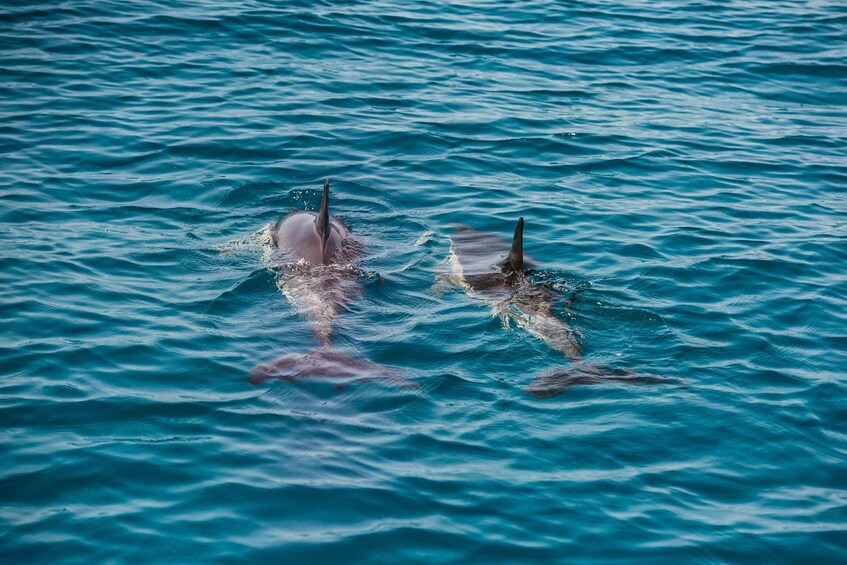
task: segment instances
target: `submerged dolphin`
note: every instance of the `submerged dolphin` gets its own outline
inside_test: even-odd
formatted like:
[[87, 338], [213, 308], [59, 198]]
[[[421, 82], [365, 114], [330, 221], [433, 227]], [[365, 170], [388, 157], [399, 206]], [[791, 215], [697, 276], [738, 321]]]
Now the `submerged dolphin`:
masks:
[[637, 373], [626, 369], [591, 364], [583, 362], [578, 362], [566, 367], [559, 368], [544, 372], [537, 377], [525, 388], [525, 392], [537, 398], [549, 398], [557, 395], [574, 386], [610, 383], [616, 383], [632, 385], [648, 385], [667, 384], [680, 381], [675, 381], [654, 375]]
[[517, 223], [511, 245], [496, 235], [481, 232], [466, 226], [457, 226], [450, 238], [450, 273], [439, 277], [460, 287], [470, 296], [489, 304], [507, 329], [512, 321], [572, 361], [571, 365], [542, 373], [524, 391], [541, 399], [554, 396], [573, 386], [614, 382], [632, 384], [660, 384], [672, 381], [653, 375], [640, 374], [624, 369], [594, 365], [581, 361], [581, 346], [574, 331], [553, 312], [554, 303], [561, 297], [548, 285], [534, 281], [528, 275], [527, 265], [531, 262], [523, 253], [524, 220], [521, 216]]
[[304, 355], [295, 353], [283, 355], [271, 361], [260, 364], [253, 368], [248, 376], [249, 380], [254, 384], [259, 384], [265, 380], [273, 377], [295, 383], [298, 379], [312, 377], [363, 378], [373, 377], [383, 378], [400, 383], [407, 387], [415, 386], [402, 378], [396, 369], [379, 365], [366, 359], [356, 359], [344, 354], [325, 347], [320, 347]]
[[554, 302], [558, 298], [549, 286], [531, 281], [526, 275], [523, 241], [524, 218], [518, 220], [511, 247], [498, 236], [478, 231], [466, 226], [457, 226], [455, 231], [450, 237], [450, 258], [451, 273], [445, 278], [464, 289], [466, 293], [491, 305], [495, 314], [499, 317], [507, 329], [512, 321], [543, 341], [553, 349], [561, 352], [570, 359], [575, 360], [581, 358], [581, 347], [572, 329], [553, 313]]
[[398, 371], [393, 368], [380, 366], [370, 361], [353, 358], [330, 348], [333, 332], [333, 320], [349, 303], [364, 293], [360, 280], [362, 273], [354, 264], [362, 256], [363, 245], [341, 221], [329, 213], [329, 182], [327, 178], [324, 185], [322, 202], [318, 213], [306, 212], [295, 212], [276, 222], [271, 229], [271, 239], [276, 251], [275, 258], [283, 270], [278, 282], [281, 290], [298, 312], [306, 318], [320, 346], [307, 354], [289, 354], [256, 366], [249, 374], [250, 382], [257, 383], [271, 377], [292, 380], [302, 377], [397, 377]]

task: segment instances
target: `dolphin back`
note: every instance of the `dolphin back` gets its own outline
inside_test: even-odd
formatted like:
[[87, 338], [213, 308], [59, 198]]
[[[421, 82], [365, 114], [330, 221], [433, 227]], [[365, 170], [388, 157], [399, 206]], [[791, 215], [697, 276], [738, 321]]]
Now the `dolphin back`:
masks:
[[345, 245], [351, 236], [347, 227], [329, 214], [329, 182], [327, 178], [324, 185], [323, 196], [319, 212], [317, 214], [310, 212], [296, 212], [279, 221], [271, 232], [274, 244], [294, 262], [304, 260], [313, 265], [339, 264], [350, 260], [345, 255]]
[[453, 224], [454, 230], [450, 236], [451, 256], [450, 260], [455, 270], [461, 271], [461, 275], [469, 285], [478, 289], [505, 286], [516, 281], [513, 277], [506, 278], [514, 273], [522, 273], [533, 266], [534, 261], [523, 253], [523, 218], [519, 218], [510, 248], [508, 241], [498, 235], [480, 231], [465, 225]]

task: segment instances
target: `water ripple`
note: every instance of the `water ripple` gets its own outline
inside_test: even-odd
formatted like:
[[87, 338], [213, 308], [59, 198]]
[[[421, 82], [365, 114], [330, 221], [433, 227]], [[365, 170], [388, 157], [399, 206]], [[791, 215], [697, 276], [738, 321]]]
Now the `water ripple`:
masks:
[[[844, 476], [847, 261], [845, 11], [838, 2], [578, 2], [288, 2], [78, 1], [39, 6], [15, 0], [0, 8], [0, 156], [0, 455], [0, 561], [10, 563], [188, 561], [324, 562], [840, 562], [847, 554]], [[309, 326], [278, 291], [264, 227], [294, 209], [315, 211], [325, 177], [333, 178], [333, 208], [366, 244], [364, 295], [340, 314], [335, 328], [340, 351], [400, 370], [408, 386], [361, 380], [250, 384], [245, 375], [258, 362], [316, 347]], [[508, 236], [518, 216], [526, 218], [525, 248], [542, 267], [532, 276], [554, 292], [554, 312], [583, 336], [584, 361], [647, 375], [675, 384], [576, 386], [542, 400], [523, 392], [537, 375], [567, 370], [568, 361], [524, 330], [507, 330], [480, 300], [438, 286], [454, 223]]]

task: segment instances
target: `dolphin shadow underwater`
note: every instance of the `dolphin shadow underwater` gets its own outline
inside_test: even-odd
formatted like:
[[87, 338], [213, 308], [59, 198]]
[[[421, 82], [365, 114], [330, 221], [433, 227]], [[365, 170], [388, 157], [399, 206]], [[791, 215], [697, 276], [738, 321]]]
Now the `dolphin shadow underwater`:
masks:
[[364, 246], [345, 224], [329, 213], [330, 188], [328, 178], [324, 185], [322, 201], [318, 213], [302, 211], [292, 213], [276, 222], [271, 229], [271, 240], [275, 250], [273, 258], [283, 271], [277, 282], [282, 292], [300, 314], [306, 318], [315, 337], [320, 345], [306, 354], [290, 353], [259, 364], [250, 371], [248, 378], [255, 385], [273, 377], [293, 382], [303, 378], [326, 377], [364, 379], [379, 378], [410, 385], [401, 375], [398, 368], [380, 365], [366, 359], [358, 359], [332, 349], [333, 321], [349, 303], [363, 295], [364, 291], [361, 281], [365, 273], [354, 264], [363, 256]]
[[520, 217], [517, 223], [511, 244], [494, 234], [478, 231], [465, 225], [455, 225], [455, 230], [450, 236], [449, 273], [437, 272], [435, 288], [442, 288], [448, 285], [462, 289], [466, 294], [491, 306], [493, 315], [500, 318], [504, 328], [509, 329], [512, 323], [524, 329], [572, 361], [570, 365], [543, 372], [524, 389], [526, 393], [539, 398], [548, 398], [560, 394], [572, 386], [612, 383], [637, 384], [669, 384], [677, 381], [649, 374], [637, 373], [626, 369], [588, 363], [582, 360], [581, 334], [573, 329], [553, 312], [556, 301], [565, 298], [550, 285], [532, 279], [534, 261], [523, 252], [524, 217]]

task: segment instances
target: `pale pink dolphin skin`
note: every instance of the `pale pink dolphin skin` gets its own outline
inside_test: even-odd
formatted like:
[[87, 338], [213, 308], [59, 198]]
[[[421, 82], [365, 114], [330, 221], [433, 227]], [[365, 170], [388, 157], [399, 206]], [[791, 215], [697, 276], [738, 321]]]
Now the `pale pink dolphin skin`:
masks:
[[320, 210], [317, 214], [310, 212], [295, 212], [277, 222], [272, 231], [272, 238], [275, 245], [293, 260], [303, 259], [311, 265], [349, 264], [355, 257], [356, 251], [347, 244], [352, 238], [352, 234], [344, 224], [329, 214], [330, 192], [329, 180], [326, 178]]
[[328, 178], [324, 184], [323, 195], [319, 212], [294, 212], [281, 219], [273, 226], [271, 235], [274, 246], [279, 250], [278, 259], [284, 271], [279, 281], [281, 290], [298, 312], [308, 320], [315, 336], [323, 346], [330, 346], [333, 330], [333, 320], [345, 309], [348, 304], [362, 295], [363, 288], [360, 282], [360, 272], [354, 265], [363, 252], [363, 245], [342, 222], [330, 214], [330, 188]]
[[278, 221], [272, 228], [271, 239], [278, 251], [283, 273], [279, 280], [280, 289], [299, 313], [306, 318], [320, 346], [306, 354], [288, 353], [276, 359], [259, 364], [249, 374], [250, 381], [257, 385], [270, 377], [291, 381], [309, 377], [364, 378], [384, 378], [401, 381], [398, 368], [382, 366], [366, 359], [358, 359], [332, 349], [333, 321], [349, 303], [362, 295], [361, 272], [355, 265], [364, 250], [362, 245], [345, 224], [329, 213], [330, 189], [328, 178], [324, 185], [322, 200], [319, 212], [295, 212]]

